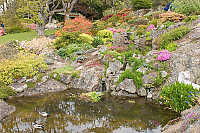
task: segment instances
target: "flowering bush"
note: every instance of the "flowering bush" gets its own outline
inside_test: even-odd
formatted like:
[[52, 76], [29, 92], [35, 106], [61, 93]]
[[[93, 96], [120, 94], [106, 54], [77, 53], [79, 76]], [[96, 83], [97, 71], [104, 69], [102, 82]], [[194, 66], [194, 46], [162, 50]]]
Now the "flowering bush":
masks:
[[79, 32], [89, 34], [91, 34], [90, 29], [91, 29], [93, 24], [91, 23], [93, 22], [91, 22], [84, 17], [83, 16], [80, 16], [76, 17], [76, 18], [65, 21], [65, 24], [62, 30], [62, 32]]
[[158, 53], [157, 60], [161, 61], [165, 61], [170, 59], [171, 55], [171, 54], [168, 50], [165, 50], [161, 51]]
[[147, 31], [152, 30], [156, 29], [155, 28], [155, 27], [152, 23], [151, 25], [147, 27]]

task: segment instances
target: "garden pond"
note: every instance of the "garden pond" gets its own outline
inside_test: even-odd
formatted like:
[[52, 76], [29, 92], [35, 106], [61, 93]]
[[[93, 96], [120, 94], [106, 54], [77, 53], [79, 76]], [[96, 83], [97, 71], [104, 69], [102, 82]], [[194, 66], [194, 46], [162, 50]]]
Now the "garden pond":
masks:
[[[14, 105], [16, 107], [16, 111], [4, 120], [0, 122], [0, 132], [3, 133], [160, 133], [163, 126], [170, 120], [176, 118], [179, 114], [176, 113], [169, 110], [164, 107], [149, 102], [143, 98], [130, 99], [111, 96], [106, 93], [98, 103], [94, 103], [86, 101], [82, 99], [77, 98], [81, 93], [80, 91], [68, 90], [64, 92], [46, 94], [37, 96], [13, 98], [7, 101], [10, 105]], [[33, 123], [35, 122], [44, 125], [44, 129], [34, 129]], [[39, 114], [40, 110], [51, 113], [48, 117], [44, 117]]]

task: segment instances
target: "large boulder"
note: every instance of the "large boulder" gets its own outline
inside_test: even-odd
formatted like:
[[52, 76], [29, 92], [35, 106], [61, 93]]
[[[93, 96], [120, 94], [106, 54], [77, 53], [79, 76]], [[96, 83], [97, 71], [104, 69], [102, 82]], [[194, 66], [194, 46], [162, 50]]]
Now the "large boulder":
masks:
[[133, 93], [132, 94], [136, 93], [136, 85], [135, 87], [134, 83], [132, 79], [126, 79], [128, 78], [125, 79], [120, 83], [116, 89], [117, 90], [123, 90], [129, 93]]
[[102, 78], [104, 75], [104, 67], [100, 66], [95, 66], [97, 67], [93, 67], [83, 70], [80, 75], [80, 78], [75, 78], [75, 80], [73, 80], [72, 87], [74, 88], [90, 91], [94, 91], [101, 90], [101, 82]]

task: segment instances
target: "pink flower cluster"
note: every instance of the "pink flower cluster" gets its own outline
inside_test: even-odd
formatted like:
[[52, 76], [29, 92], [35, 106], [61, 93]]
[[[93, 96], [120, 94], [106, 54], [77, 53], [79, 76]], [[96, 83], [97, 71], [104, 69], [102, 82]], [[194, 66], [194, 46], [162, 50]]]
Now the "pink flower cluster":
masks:
[[162, 50], [164, 51], [159, 51], [161, 52], [157, 53], [158, 54], [157, 59], [157, 60], [161, 61], [165, 61], [170, 59], [171, 55], [171, 53], [167, 50]]
[[4, 35], [5, 33], [4, 29], [2, 28], [0, 28], [0, 36]]
[[106, 30], [109, 30], [113, 32], [113, 33], [126, 32], [126, 30], [121, 28], [117, 29], [113, 28], [109, 28]]
[[152, 23], [148, 28], [147, 26], [147, 31], [152, 30], [156, 29], [155, 28], [155, 27]]

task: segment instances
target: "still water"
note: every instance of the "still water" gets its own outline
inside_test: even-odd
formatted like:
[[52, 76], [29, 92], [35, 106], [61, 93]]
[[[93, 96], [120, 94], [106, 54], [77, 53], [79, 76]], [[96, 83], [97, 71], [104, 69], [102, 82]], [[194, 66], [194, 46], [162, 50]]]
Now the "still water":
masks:
[[[68, 90], [64, 92], [47, 94], [40, 96], [28, 97], [14, 98], [7, 101], [10, 104], [16, 106], [16, 112], [9, 116], [4, 121], [0, 122], [0, 133], [160, 133], [163, 126], [170, 120], [177, 117], [178, 114], [158, 105], [153, 104], [149, 102], [142, 98], [135, 99], [134, 102], [130, 102], [130, 99], [122, 99], [118, 97], [113, 97], [108, 94], [105, 95], [100, 102], [96, 103], [87, 102], [76, 97], [82, 92], [76, 92]], [[34, 122], [44, 125], [44, 129], [35, 129], [33, 126]], [[38, 111], [43, 111], [51, 113], [49, 117], [44, 117], [39, 114]]]

